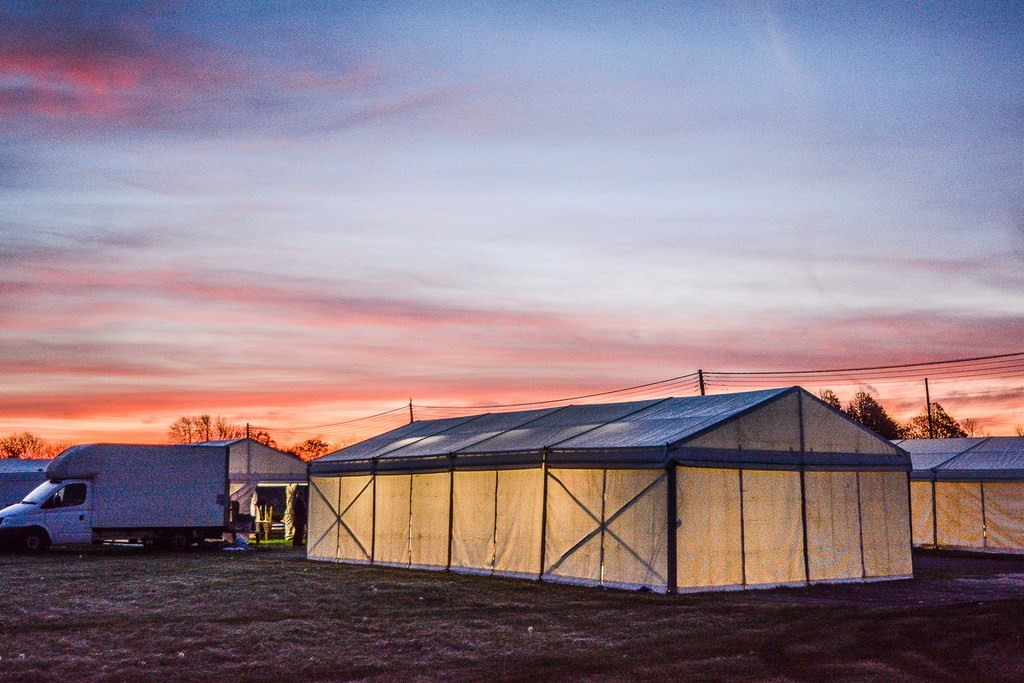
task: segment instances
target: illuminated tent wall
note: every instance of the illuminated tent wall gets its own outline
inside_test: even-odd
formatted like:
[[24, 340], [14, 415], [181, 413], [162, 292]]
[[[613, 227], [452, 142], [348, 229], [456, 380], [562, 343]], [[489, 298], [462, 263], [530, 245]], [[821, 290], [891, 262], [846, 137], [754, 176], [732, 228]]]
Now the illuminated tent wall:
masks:
[[313, 461], [310, 466], [310, 513], [308, 555], [310, 559], [437, 569], [670, 592], [909, 577], [912, 573], [908, 492], [909, 459], [902, 450], [856, 424], [798, 387], [746, 393], [557, 408], [416, 422]]
[[1024, 552], [1024, 437], [975, 438], [902, 440], [896, 443], [911, 454], [913, 466], [911, 482], [913, 541], [916, 546], [977, 550], [992, 552]]

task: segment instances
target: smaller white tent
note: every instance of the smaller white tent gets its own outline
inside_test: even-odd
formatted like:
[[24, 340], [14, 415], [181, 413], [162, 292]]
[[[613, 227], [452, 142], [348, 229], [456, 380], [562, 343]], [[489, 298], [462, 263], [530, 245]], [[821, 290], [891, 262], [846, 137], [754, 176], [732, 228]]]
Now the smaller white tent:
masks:
[[46, 480], [45, 470], [50, 461], [39, 459], [0, 459], [0, 509], [13, 504], [20, 502], [24, 496]]
[[912, 460], [911, 495], [913, 542], [915, 546], [960, 549], [989, 552], [1024, 553], [1024, 437], [986, 437], [974, 438], [901, 440], [895, 443], [910, 454]]
[[207, 441], [195, 445], [222, 447], [228, 449], [230, 491], [231, 499], [239, 502], [240, 511], [247, 513], [257, 486], [269, 484], [307, 484], [307, 463], [293, 454], [284, 452], [266, 445], [250, 438], [242, 438], [233, 440]]

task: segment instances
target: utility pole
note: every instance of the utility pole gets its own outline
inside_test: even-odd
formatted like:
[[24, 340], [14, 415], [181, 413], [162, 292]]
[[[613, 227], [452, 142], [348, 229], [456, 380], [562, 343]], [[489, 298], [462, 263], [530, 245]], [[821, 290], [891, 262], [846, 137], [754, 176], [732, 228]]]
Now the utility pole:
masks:
[[934, 440], [934, 429], [931, 406], [928, 380], [926, 377], [924, 380], [926, 396], [926, 401], [928, 422], [929, 438]]
[[703, 371], [702, 369], [698, 369], [698, 374], [699, 388], [700, 396], [706, 396], [706, 389]]
[[414, 418], [413, 405], [412, 399], [410, 397], [408, 406], [409, 410], [409, 421], [410, 423], [414, 422]]

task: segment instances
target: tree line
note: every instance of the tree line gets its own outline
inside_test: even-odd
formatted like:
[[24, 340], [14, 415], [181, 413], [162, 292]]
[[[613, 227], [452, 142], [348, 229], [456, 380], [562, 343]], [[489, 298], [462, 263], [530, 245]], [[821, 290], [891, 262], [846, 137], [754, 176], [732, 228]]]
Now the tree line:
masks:
[[[823, 401], [852, 419], [887, 439], [914, 439], [980, 437], [991, 435], [982, 430], [979, 422], [972, 418], [957, 420], [947, 413], [939, 403], [933, 402], [918, 415], [903, 423], [894, 419], [872, 395], [860, 389], [849, 403], [844, 406], [833, 391], [826, 389], [818, 394]], [[1018, 435], [1024, 435], [1024, 428], [1017, 426], [1016, 430]]]
[[35, 459], [51, 459], [73, 444], [67, 442], [49, 441], [28, 432], [9, 434], [0, 438], [0, 459], [14, 458]]
[[[263, 429], [249, 430], [246, 426], [233, 423], [220, 416], [204, 415], [182, 416], [170, 425], [167, 435], [167, 442], [173, 444], [188, 444], [209, 441], [236, 440], [247, 436], [270, 447], [294, 454], [305, 461], [312, 460], [340, 448], [345, 444], [333, 444], [319, 438], [311, 438], [289, 446], [280, 446], [268, 431]], [[22, 432], [0, 437], [0, 459], [51, 459], [73, 444], [65, 442], [47, 440], [28, 432]]]
[[268, 431], [262, 429], [252, 430], [246, 426], [232, 423], [220, 416], [214, 418], [207, 414], [183, 416], [170, 425], [168, 432], [168, 442], [175, 444], [187, 444], [208, 441], [233, 440], [247, 437], [266, 445], [295, 455], [306, 461], [317, 458], [341, 447], [327, 442], [319, 438], [311, 438], [290, 446], [281, 447]]

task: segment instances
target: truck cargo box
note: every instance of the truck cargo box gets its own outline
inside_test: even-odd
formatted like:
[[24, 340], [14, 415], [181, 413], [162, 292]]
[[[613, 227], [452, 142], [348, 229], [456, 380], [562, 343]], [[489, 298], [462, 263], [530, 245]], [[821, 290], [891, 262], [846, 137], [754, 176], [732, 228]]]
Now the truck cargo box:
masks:
[[92, 525], [94, 529], [113, 529], [180, 527], [218, 527], [228, 524], [228, 464], [225, 448], [191, 445], [152, 446], [96, 444], [69, 448], [52, 461], [45, 472], [49, 480], [88, 479], [93, 480]]

